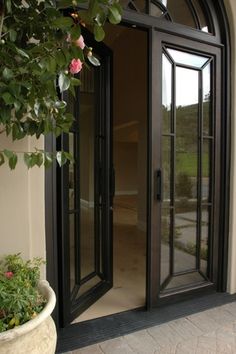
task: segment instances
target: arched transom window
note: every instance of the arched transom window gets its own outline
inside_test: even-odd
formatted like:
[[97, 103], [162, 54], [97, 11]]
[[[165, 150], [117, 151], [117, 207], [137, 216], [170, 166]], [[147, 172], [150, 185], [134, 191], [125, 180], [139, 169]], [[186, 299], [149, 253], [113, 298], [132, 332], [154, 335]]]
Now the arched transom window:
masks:
[[182, 24], [187, 26], [193, 28], [209, 33], [213, 33], [212, 23], [210, 19], [207, 15], [207, 10], [206, 12], [205, 5], [199, 0], [121, 0], [120, 2], [126, 10], [132, 10], [137, 12], [144, 13], [176, 23]]

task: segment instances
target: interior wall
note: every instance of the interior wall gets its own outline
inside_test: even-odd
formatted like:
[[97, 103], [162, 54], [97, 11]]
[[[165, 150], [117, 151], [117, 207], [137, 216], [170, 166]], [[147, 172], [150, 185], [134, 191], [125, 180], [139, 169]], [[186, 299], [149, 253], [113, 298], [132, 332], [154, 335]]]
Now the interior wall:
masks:
[[132, 29], [120, 26], [117, 32], [109, 26], [109, 36], [104, 40], [113, 50], [114, 71], [113, 82], [113, 115], [114, 133], [113, 137], [114, 161], [114, 165], [116, 172], [116, 195], [122, 195], [137, 194], [138, 223], [140, 228], [145, 229], [146, 225], [146, 190], [147, 168], [147, 78], [148, 72], [147, 67], [148, 39], [146, 32], [138, 29]]
[[228, 18], [230, 28], [231, 50], [231, 91], [232, 93], [231, 97], [232, 101], [231, 110], [231, 190], [230, 194], [231, 198], [230, 203], [230, 211], [229, 246], [228, 271], [228, 290], [231, 294], [236, 292], [236, 144], [235, 140], [236, 134], [236, 109], [235, 105], [236, 101], [236, 93], [235, 89], [236, 77], [235, 65], [236, 55], [236, 32], [235, 34], [236, 29], [235, 25], [236, 21], [236, 4], [235, 0], [224, 0]]
[[120, 142], [116, 141], [114, 148], [114, 164], [116, 171], [116, 195], [134, 195], [138, 193], [137, 174], [138, 174], [137, 169], [137, 154], [138, 150], [137, 143], [133, 142]]
[[[11, 171], [6, 163], [0, 167], [0, 218], [1, 222], [0, 245], [1, 250], [0, 257], [7, 254], [21, 253], [24, 259], [28, 259], [36, 256], [45, 259], [46, 252], [45, 245], [45, 218], [44, 195], [44, 168], [40, 168], [36, 167], [30, 170], [28, 170], [21, 156], [15, 170]], [[35, 147], [42, 149], [44, 145], [44, 139], [36, 140], [30, 138], [20, 141], [12, 142], [2, 134], [0, 141], [0, 150], [7, 149], [17, 151], [33, 151]], [[43, 265], [41, 277], [45, 278], [45, 267]]]

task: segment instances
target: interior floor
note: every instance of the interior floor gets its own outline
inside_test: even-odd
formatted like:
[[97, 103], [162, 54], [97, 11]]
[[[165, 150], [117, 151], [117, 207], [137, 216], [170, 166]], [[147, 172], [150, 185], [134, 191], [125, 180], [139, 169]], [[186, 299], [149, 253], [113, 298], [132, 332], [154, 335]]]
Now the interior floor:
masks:
[[145, 230], [140, 230], [137, 226], [136, 196], [117, 196], [114, 200], [114, 243], [113, 247], [116, 252], [114, 252], [114, 271], [113, 288], [77, 318], [73, 323], [75, 323], [116, 313], [144, 306], [145, 302], [146, 256], [146, 234]]

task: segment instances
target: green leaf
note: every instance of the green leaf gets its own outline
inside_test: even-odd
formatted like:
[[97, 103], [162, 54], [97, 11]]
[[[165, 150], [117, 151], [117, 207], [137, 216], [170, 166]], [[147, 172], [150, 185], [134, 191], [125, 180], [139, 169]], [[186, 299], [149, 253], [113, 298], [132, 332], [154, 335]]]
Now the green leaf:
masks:
[[47, 168], [51, 166], [53, 162], [52, 154], [47, 152], [45, 152], [44, 157], [44, 166]]
[[30, 168], [30, 161], [31, 157], [30, 154], [26, 153], [24, 153], [24, 161], [27, 167]]
[[53, 26], [54, 26], [61, 29], [69, 29], [72, 25], [73, 27], [74, 22], [71, 17], [60, 17], [58, 18], [53, 20], [52, 22]]
[[7, 105], [13, 104], [15, 100], [15, 98], [8, 92], [6, 92], [2, 94], [2, 97], [4, 101]]
[[70, 81], [71, 81], [71, 85], [76, 86], [80, 86], [81, 84], [81, 80], [78, 79], [74, 77], [72, 77]]
[[61, 72], [59, 76], [58, 82], [61, 94], [64, 91], [68, 90], [68, 89], [70, 85], [70, 80], [68, 76]]
[[4, 164], [5, 160], [4, 156], [2, 152], [0, 152], [0, 166]]
[[17, 155], [13, 152], [9, 150], [6, 149], [3, 151], [8, 160], [8, 163], [11, 170], [15, 169], [16, 163], [17, 165], [17, 159], [18, 161]]
[[5, 148], [3, 152], [8, 159], [13, 156], [13, 152], [9, 150], [6, 149]]
[[16, 41], [17, 33], [14, 29], [10, 29], [9, 32], [9, 37], [11, 42], [15, 42]]
[[[43, 158], [41, 153], [24, 153], [24, 161], [26, 165], [29, 168], [27, 169], [34, 167], [36, 165], [40, 166], [42, 165], [43, 161]], [[39, 165], [38, 156], [41, 155], [41, 159], [40, 161], [41, 165], [40, 163]]]
[[15, 167], [17, 163], [18, 158], [16, 154], [14, 154], [9, 160], [9, 166], [11, 170], [15, 169]]
[[94, 17], [95, 24], [96, 22], [99, 26], [103, 26], [105, 24], [106, 18], [106, 13], [105, 15], [104, 11], [99, 10], [97, 13], [95, 19]]
[[26, 51], [24, 51], [24, 50], [17, 47], [15, 47], [16, 52], [23, 57], [27, 58], [28, 60], [30, 58]]
[[58, 65], [62, 67], [63, 66], [65, 66], [67, 62], [65, 57], [62, 51], [60, 50], [58, 50], [55, 56], [55, 59]]
[[7, 0], [5, 1], [7, 12], [10, 13], [12, 12], [12, 7], [11, 0]]
[[64, 151], [65, 156], [67, 159], [68, 160], [72, 163], [76, 162], [75, 161], [74, 158], [71, 153], [65, 152]]
[[114, 5], [113, 5], [109, 7], [109, 13], [108, 18], [110, 22], [110, 23], [115, 24], [117, 24], [121, 22], [121, 14], [118, 8]]
[[66, 101], [60, 100], [62, 101], [56, 101], [55, 103], [55, 107], [58, 109], [64, 109], [67, 105]]
[[11, 109], [6, 107], [2, 107], [0, 111], [0, 122], [4, 124], [10, 121], [11, 117]]
[[36, 164], [39, 168], [43, 163], [43, 154], [42, 153], [38, 153], [37, 156], [37, 160]]
[[7, 80], [9, 80], [13, 78], [14, 76], [14, 74], [12, 70], [8, 68], [5, 67], [3, 71], [3, 77]]
[[102, 27], [98, 25], [95, 24], [94, 27], [94, 32], [95, 40], [98, 41], [98, 42], [103, 40], [105, 36], [105, 33]]
[[22, 139], [25, 135], [25, 133], [23, 129], [20, 124], [16, 124], [15, 122], [12, 126], [12, 135], [13, 141], [19, 139], [17, 140]]
[[70, 32], [72, 40], [76, 40], [80, 37], [81, 33], [81, 29], [79, 25], [75, 25], [75, 27], [74, 25]]
[[56, 158], [58, 163], [60, 167], [64, 165], [67, 161], [67, 159], [64, 152], [62, 151], [58, 151], [56, 154]]
[[92, 55], [93, 56], [89, 56], [87, 57], [89, 61], [89, 62], [95, 66], [100, 66], [100, 62], [96, 57]]
[[55, 58], [54, 57], [50, 57], [47, 62], [46, 65], [47, 63], [47, 68], [50, 72], [54, 72], [56, 71], [57, 63]]
[[61, 9], [66, 8], [67, 8], [71, 7], [72, 3], [72, 0], [61, 0], [57, 2], [57, 8]]

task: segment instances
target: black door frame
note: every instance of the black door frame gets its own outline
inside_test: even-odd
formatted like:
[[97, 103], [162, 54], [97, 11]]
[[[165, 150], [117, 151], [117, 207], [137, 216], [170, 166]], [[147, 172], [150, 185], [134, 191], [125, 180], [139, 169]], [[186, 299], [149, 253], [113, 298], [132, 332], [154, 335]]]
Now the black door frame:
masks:
[[[219, 262], [221, 266], [219, 270], [218, 281], [218, 291], [226, 291], [227, 279], [228, 242], [229, 220], [229, 199], [230, 177], [230, 79], [230, 43], [229, 30], [225, 8], [221, 1], [217, 0], [208, 4], [215, 26], [215, 36], [200, 32], [180, 25], [167, 22], [142, 14], [124, 10], [123, 21], [126, 25], [145, 27], [149, 32], [149, 44], [152, 38], [152, 27], [160, 31], [176, 35], [196, 41], [221, 48], [223, 61], [222, 68], [222, 116], [221, 177], [220, 206], [221, 204], [220, 217], [221, 223], [220, 227], [219, 254]], [[45, 175], [45, 199], [46, 221], [46, 245], [47, 267], [47, 278], [56, 292], [57, 298], [59, 295], [58, 279], [60, 275], [58, 248], [57, 216], [56, 209], [57, 202], [56, 181], [56, 165], [54, 164], [50, 170], [46, 170]], [[152, 181], [151, 162], [152, 150], [150, 142], [150, 138], [152, 134], [151, 118], [152, 114], [150, 93], [152, 89], [150, 85], [151, 79], [149, 73], [149, 104], [148, 151], [149, 158], [148, 169], [148, 173], [147, 232], [149, 236], [152, 225], [150, 215], [152, 204], [151, 196], [152, 190]], [[56, 151], [56, 145], [55, 138], [50, 135], [45, 138], [45, 149], [51, 151]], [[54, 314], [54, 318], [58, 327], [60, 326], [60, 308], [57, 304]], [[151, 308], [150, 296], [151, 294], [150, 281], [147, 281], [147, 309]], [[150, 242], [147, 243], [149, 257], [152, 252]], [[149, 54], [149, 65], [152, 65], [151, 58], [151, 48]], [[147, 266], [147, 275], [150, 275], [150, 268]]]
[[[218, 288], [218, 269], [219, 229], [219, 207], [220, 173], [220, 135], [219, 137], [221, 118], [221, 48], [210, 46], [204, 43], [198, 43], [198, 47], [194, 47], [194, 42], [189, 39], [182, 39], [172, 34], [168, 34], [154, 30], [152, 33], [153, 39], [152, 78], [153, 82], [152, 99], [152, 140], [153, 144], [152, 149], [152, 169], [151, 173], [152, 193], [152, 204], [151, 213], [152, 217], [151, 226], [151, 237], [152, 248], [150, 272], [149, 274], [151, 289], [150, 297], [151, 307], [161, 306], [163, 304], [177, 300], [186, 296], [188, 297], [196, 292], [205, 291], [205, 288], [214, 290]], [[160, 273], [155, 270], [160, 269], [161, 251], [161, 207], [162, 203], [161, 198], [157, 198], [157, 172], [162, 170], [161, 159], [161, 153], [162, 149], [161, 145], [162, 137], [162, 119], [156, 119], [156, 117], [162, 117], [161, 93], [162, 87], [162, 82], [157, 78], [162, 77], [162, 71], [161, 58], [163, 51], [163, 46], [167, 46], [179, 50], [186, 50], [193, 54], [199, 54], [208, 57], [214, 57], [213, 84], [214, 97], [213, 101], [215, 105], [213, 109], [215, 120], [214, 124], [215, 128], [215, 149], [212, 156], [217, 156], [214, 166], [214, 179], [213, 198], [214, 202], [213, 213], [214, 215], [212, 227], [215, 231], [214, 236], [214, 240], [211, 239], [212, 243], [209, 247], [210, 251], [210, 258], [212, 258], [212, 264], [210, 264], [210, 272], [212, 281], [206, 281], [201, 284], [185, 287], [167, 292], [162, 292], [160, 285]]]

